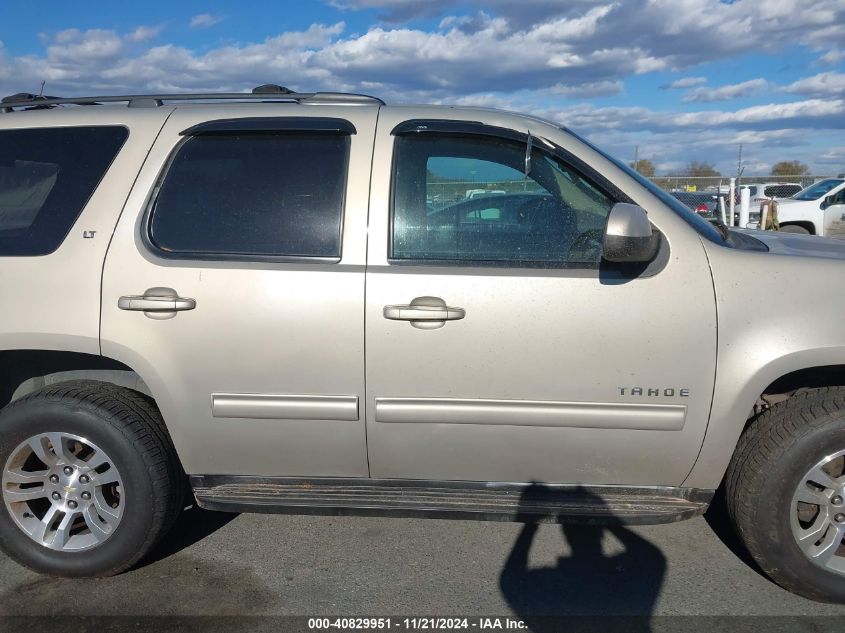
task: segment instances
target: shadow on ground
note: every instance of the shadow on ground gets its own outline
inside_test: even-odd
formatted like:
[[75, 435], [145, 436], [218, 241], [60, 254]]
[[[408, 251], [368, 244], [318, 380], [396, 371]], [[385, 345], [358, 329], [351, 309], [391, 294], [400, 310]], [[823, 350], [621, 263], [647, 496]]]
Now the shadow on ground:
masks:
[[223, 527], [238, 516], [238, 514], [204, 510], [195, 506], [184, 511], [174, 526], [156, 547], [134, 569], [138, 569], [170, 557], [184, 550], [209, 536]]
[[[559, 631], [562, 621], [547, 616], [578, 616], [581, 625], [587, 624], [590, 616], [624, 616], [628, 619], [626, 631], [649, 631], [651, 616], [663, 582], [667, 564], [665, 557], [659, 548], [611, 517], [608, 525], [561, 524], [563, 540], [569, 545], [570, 554], [559, 557], [556, 566], [529, 568], [529, 554], [538, 526], [536, 522], [525, 524], [515, 542], [500, 576], [500, 590], [514, 611], [534, 632]], [[529, 506], [531, 495], [544, 492], [545, 486], [534, 484], [522, 494], [521, 507]], [[602, 544], [609, 534], [624, 548], [618, 553], [606, 554]], [[562, 517], [547, 515], [538, 518], [543, 522], [563, 522]]]
[[729, 517], [723, 488], [719, 488], [716, 493], [708, 509], [704, 515], [705, 520], [710, 528], [723, 544], [741, 561], [756, 572], [768, 582], [772, 582], [761, 569], [740, 540], [733, 528]]

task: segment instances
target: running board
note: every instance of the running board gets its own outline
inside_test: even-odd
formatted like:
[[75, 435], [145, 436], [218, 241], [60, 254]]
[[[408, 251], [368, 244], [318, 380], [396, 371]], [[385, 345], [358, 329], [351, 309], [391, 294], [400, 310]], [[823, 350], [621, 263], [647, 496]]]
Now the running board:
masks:
[[189, 478], [198, 504], [204, 509], [234, 512], [411, 517], [529, 522], [647, 524], [670, 523], [694, 517], [705, 512], [714, 491], [689, 488], [663, 487], [587, 486], [446, 481], [340, 478], [303, 478], [200, 475]]

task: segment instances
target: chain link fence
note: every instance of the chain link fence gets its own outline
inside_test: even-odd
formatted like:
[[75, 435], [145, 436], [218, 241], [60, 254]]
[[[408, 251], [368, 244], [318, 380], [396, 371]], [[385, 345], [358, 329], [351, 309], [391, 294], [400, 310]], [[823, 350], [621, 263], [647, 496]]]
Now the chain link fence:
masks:
[[[650, 178], [653, 182], [665, 190], [671, 192], [705, 192], [712, 191], [726, 193], [729, 187], [730, 177], [720, 176], [702, 176], [672, 175], [670, 176], [658, 176]], [[737, 189], [743, 185], [760, 184], [777, 184], [792, 185], [792, 187], [783, 189], [795, 192], [796, 187], [803, 188], [830, 176], [810, 175], [774, 176], [770, 175], [765, 176], [745, 175], [736, 179]]]
[[[432, 179], [427, 184], [427, 203], [436, 209], [462, 200], [483, 196], [519, 193], [540, 193], [540, 185], [529, 179], [504, 180], [479, 178], [474, 180], [464, 178], [459, 180], [441, 179]], [[764, 176], [744, 175], [736, 180], [737, 202], [739, 198], [739, 189], [744, 186], [757, 185], [765, 185], [761, 190], [752, 192], [752, 197], [789, 197], [815, 182], [833, 176], [809, 175], [777, 176]], [[727, 195], [731, 178], [722, 176], [698, 176], [673, 175], [651, 177], [652, 182], [670, 193], [710, 193]]]
[[503, 179], [487, 179], [480, 178], [473, 180], [452, 180], [440, 179], [427, 182], [426, 193], [426, 201], [430, 209], [438, 209], [449, 206], [464, 200], [501, 195], [526, 193], [536, 194], [545, 193], [539, 184], [532, 180], [524, 178], [519, 180]]
[[[540, 185], [529, 178], [487, 178], [473, 171], [461, 178], [451, 178], [429, 174], [426, 184], [426, 203], [430, 213], [463, 201], [516, 194], [540, 194], [545, 192]], [[723, 199], [726, 212], [730, 206], [729, 195], [730, 177], [714, 176], [671, 175], [651, 177], [654, 183], [676, 197], [689, 208], [708, 219], [720, 218], [719, 198]], [[780, 176], [764, 175], [745, 175], [736, 179], [734, 200], [738, 212], [740, 201], [740, 192], [743, 187], [750, 188], [750, 210], [752, 219], [759, 215], [760, 204], [770, 197], [785, 198], [793, 196], [802, 189], [831, 176], [803, 175]], [[493, 212], [478, 206], [480, 214]]]

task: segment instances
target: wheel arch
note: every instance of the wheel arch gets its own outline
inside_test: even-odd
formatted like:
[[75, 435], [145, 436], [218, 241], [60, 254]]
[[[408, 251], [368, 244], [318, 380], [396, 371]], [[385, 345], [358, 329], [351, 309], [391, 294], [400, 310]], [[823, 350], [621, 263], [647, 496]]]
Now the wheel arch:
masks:
[[781, 228], [787, 226], [799, 226], [808, 230], [811, 235], [815, 235], [819, 234], [816, 225], [813, 221], [809, 220], [792, 220], [779, 223]]
[[728, 379], [717, 380], [710, 420], [698, 459], [682, 485], [692, 485], [712, 489], [719, 486], [742, 434], [758, 412], [757, 403], [764, 405], [766, 400], [773, 404], [790, 396], [798, 390], [830, 386], [845, 386], [845, 347], [824, 348], [804, 350], [778, 357], [763, 365], [743, 385], [725, 384]]
[[64, 382], [83, 380], [92, 380], [119, 386], [142, 394], [151, 399], [162, 415], [166, 427], [181, 462], [178, 438], [174, 438], [173, 420], [168, 421], [163, 402], [167, 397], [166, 387], [152, 367], [138, 367], [109, 356], [58, 349], [0, 349], [0, 409], [11, 402], [44, 387]]
[[58, 350], [32, 349], [15, 349], [13, 350], [0, 350], [0, 407], [45, 386], [73, 380], [88, 379], [109, 383], [137, 391], [151, 397], [153, 395], [144, 379], [133, 369], [118, 361], [107, 357], [81, 352]]

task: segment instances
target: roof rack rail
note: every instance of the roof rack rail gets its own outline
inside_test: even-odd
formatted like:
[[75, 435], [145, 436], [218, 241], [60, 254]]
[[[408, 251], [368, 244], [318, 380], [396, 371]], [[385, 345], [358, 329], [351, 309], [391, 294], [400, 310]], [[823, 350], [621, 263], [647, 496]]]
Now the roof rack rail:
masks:
[[204, 101], [232, 100], [274, 102], [291, 102], [305, 104], [385, 104], [381, 99], [367, 95], [333, 92], [296, 93], [284, 87], [273, 84], [265, 84], [248, 93], [186, 93], [74, 97], [69, 98], [57, 97], [43, 97], [25, 93], [15, 94], [0, 100], [0, 112], [11, 112], [17, 109], [39, 109], [50, 108], [61, 105], [98, 105], [106, 103], [115, 103], [126, 102], [128, 107], [159, 107], [165, 102]]

